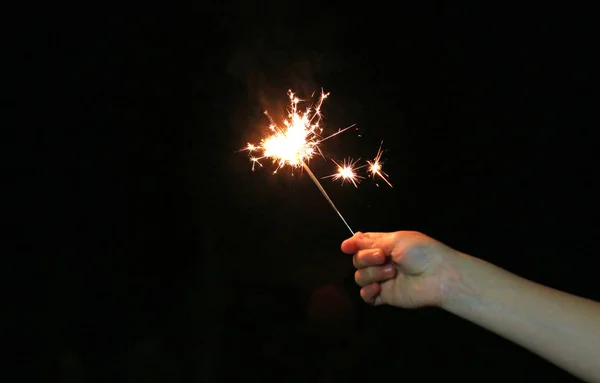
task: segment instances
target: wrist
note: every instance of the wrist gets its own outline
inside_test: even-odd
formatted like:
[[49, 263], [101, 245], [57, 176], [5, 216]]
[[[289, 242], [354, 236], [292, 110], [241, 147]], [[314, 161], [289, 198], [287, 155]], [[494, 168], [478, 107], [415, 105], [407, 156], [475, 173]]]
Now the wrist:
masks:
[[460, 252], [456, 252], [456, 256], [451, 260], [447, 278], [444, 284], [444, 289], [443, 299], [440, 308], [452, 313], [457, 314], [478, 303], [479, 299], [478, 297], [477, 284], [473, 279], [482, 272], [479, 269], [484, 266], [484, 261]]

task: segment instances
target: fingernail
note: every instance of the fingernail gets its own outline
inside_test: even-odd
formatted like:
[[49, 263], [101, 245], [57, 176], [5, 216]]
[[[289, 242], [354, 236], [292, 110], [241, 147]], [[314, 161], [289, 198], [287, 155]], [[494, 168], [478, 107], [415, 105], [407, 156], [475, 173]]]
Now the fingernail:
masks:
[[385, 266], [384, 266], [383, 270], [385, 273], [389, 273], [393, 271], [394, 266], [390, 264]]
[[355, 232], [355, 237], [358, 239], [362, 239], [366, 236], [361, 232], [357, 232], [356, 234]]

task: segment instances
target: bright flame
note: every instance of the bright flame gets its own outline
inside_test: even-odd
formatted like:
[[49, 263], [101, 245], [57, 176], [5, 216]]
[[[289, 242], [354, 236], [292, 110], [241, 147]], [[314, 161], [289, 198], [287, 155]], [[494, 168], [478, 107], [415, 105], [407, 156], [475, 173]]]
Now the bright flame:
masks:
[[333, 181], [342, 179], [342, 184], [346, 181], [350, 182], [356, 187], [358, 187], [358, 184], [363, 177], [358, 175], [355, 171], [367, 165], [356, 168], [355, 165], [360, 159], [355, 161], [349, 160], [344, 160], [343, 164], [339, 164], [333, 160], [332, 160], [337, 166], [337, 173], [324, 177], [322, 178], [333, 178]]
[[322, 116], [320, 110], [324, 101], [330, 94], [321, 92], [319, 100], [314, 107], [309, 107], [304, 111], [299, 111], [298, 106], [301, 101], [290, 89], [288, 93], [290, 101], [290, 109], [287, 117], [283, 122], [283, 126], [278, 126], [266, 111], [265, 113], [271, 122], [269, 128], [273, 133], [261, 141], [259, 145], [249, 143], [245, 149], [250, 154], [257, 152], [261, 155], [249, 157], [252, 163], [252, 171], [257, 163], [261, 166], [260, 160], [267, 158], [271, 159], [277, 166], [275, 172], [286, 165], [293, 167], [301, 167], [306, 163], [318, 152], [322, 155], [320, 151], [319, 144], [325, 140], [337, 135], [354, 126], [350, 126], [324, 138], [320, 136], [323, 130], [320, 126]]
[[368, 172], [369, 171], [372, 177], [378, 176], [391, 187], [393, 187], [386, 177], [389, 177], [382, 169], [383, 162], [381, 161], [382, 153], [383, 155], [382, 146], [383, 142], [382, 142], [375, 158], [373, 161], [366, 161], [369, 166]]

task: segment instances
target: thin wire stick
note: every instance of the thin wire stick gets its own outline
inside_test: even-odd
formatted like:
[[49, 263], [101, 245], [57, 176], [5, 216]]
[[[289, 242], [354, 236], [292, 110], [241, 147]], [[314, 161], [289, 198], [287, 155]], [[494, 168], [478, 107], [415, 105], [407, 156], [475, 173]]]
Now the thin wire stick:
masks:
[[306, 163], [302, 162], [303, 166], [315, 184], [334, 210], [339, 216], [348, 229], [353, 236], [354, 232], [344, 218], [333, 202], [328, 195], [318, 180], [312, 172]]

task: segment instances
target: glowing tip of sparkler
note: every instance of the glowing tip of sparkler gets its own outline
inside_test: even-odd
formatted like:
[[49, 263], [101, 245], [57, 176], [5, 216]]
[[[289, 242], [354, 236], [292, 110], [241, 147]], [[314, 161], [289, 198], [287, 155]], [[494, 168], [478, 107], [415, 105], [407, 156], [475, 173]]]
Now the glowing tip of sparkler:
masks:
[[[287, 166], [294, 168], [300, 167], [318, 153], [322, 154], [320, 148], [322, 142], [343, 132], [353, 127], [352, 125], [324, 138], [318, 136], [324, 131], [320, 124], [322, 116], [320, 112], [322, 103], [330, 94], [321, 90], [320, 99], [316, 104], [309, 107], [302, 111], [298, 110], [298, 104], [305, 102], [289, 89], [288, 93], [290, 104], [289, 114], [280, 124], [275, 122], [265, 109], [264, 113], [269, 119], [268, 129], [273, 133], [262, 139], [259, 145], [248, 143], [245, 149], [249, 154], [253, 171], [256, 164], [262, 167], [261, 160], [269, 158], [277, 166], [273, 174], [277, 174], [278, 170]], [[340, 164], [336, 163], [337, 172], [331, 176], [334, 180], [351, 181], [356, 187], [359, 180], [365, 178], [357, 174], [358, 169], [369, 166], [368, 171], [373, 178], [379, 178], [391, 186], [382, 169], [382, 163], [380, 159], [382, 155], [381, 145], [375, 159], [362, 166], [355, 166], [359, 160], [355, 161], [349, 159]]]

